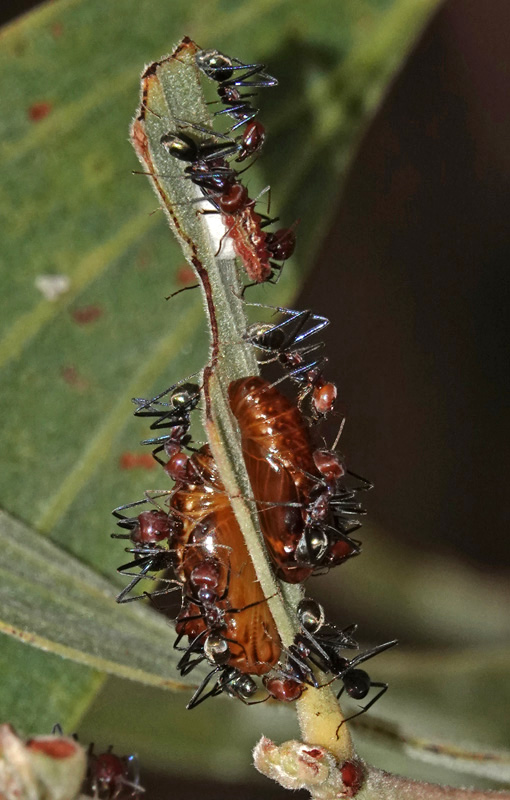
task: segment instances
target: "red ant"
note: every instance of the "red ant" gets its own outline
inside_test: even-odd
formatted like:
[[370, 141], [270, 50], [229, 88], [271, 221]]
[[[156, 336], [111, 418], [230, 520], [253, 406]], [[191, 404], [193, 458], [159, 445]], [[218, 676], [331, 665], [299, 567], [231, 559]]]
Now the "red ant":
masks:
[[[184, 172], [201, 189], [204, 195], [222, 215], [223, 221], [227, 228], [225, 235], [231, 238], [235, 252], [239, 256], [250, 279], [256, 283], [274, 280], [274, 274], [281, 269], [281, 265], [272, 260], [284, 261], [292, 255], [295, 243], [295, 235], [292, 229], [282, 229], [271, 234], [264, 233], [262, 228], [274, 220], [265, 219], [254, 211], [255, 201], [250, 199], [246, 187], [237, 180], [236, 174], [228, 165], [225, 159], [232, 151], [228, 144], [198, 143], [190, 137], [184, 134], [170, 133], [161, 138], [162, 144], [170, 154], [189, 163]], [[241, 152], [248, 155], [252, 153], [249, 148], [248, 128], [244, 135]]]
[[[146, 791], [139, 783], [139, 775], [138, 760], [136, 755], [124, 756], [119, 756], [113, 753], [113, 745], [109, 746], [107, 751], [96, 755], [94, 751], [94, 744], [90, 743], [87, 749], [87, 770], [81, 790], [81, 795], [92, 795], [99, 800], [115, 800], [122, 796], [126, 799], [127, 795], [123, 795], [123, 789], [127, 788], [129, 792], [129, 798], [133, 798]], [[52, 735], [59, 736], [65, 736], [61, 726], [58, 722], [52, 729]], [[78, 735], [74, 732], [71, 737], [78, 742]]]
[[[116, 524], [130, 532], [126, 534], [111, 534], [112, 538], [121, 539], [130, 539], [136, 547], [125, 550], [135, 556], [134, 560], [120, 566], [116, 571], [133, 579], [119, 594], [115, 600], [119, 603], [131, 602], [146, 597], [146, 593], [140, 595], [128, 596], [136, 585], [143, 579], [153, 577], [148, 574], [166, 570], [174, 565], [176, 556], [173, 547], [173, 539], [181, 532], [182, 522], [177, 515], [170, 514], [160, 509], [153, 509], [145, 511], [134, 517], [127, 517], [122, 512], [127, 509], [151, 502], [147, 499], [120, 506], [111, 513], [120, 521]], [[166, 587], [160, 590], [156, 590], [153, 594], [163, 594], [180, 585], [176, 581], [164, 579]], [[168, 491], [163, 493], [167, 497]], [[136, 568], [136, 572], [131, 571]]]
[[262, 363], [278, 360], [284, 368], [290, 370], [289, 377], [303, 387], [298, 396], [298, 407], [301, 408], [306, 397], [311, 394], [311, 410], [313, 419], [318, 420], [333, 410], [338, 392], [334, 384], [325, 380], [321, 368], [326, 362], [325, 358], [306, 362], [306, 356], [321, 347], [322, 343], [302, 346], [303, 342], [326, 327], [330, 323], [327, 318], [314, 314], [309, 310], [297, 311], [277, 307], [273, 310], [290, 316], [277, 324], [263, 323], [255, 323], [248, 328], [245, 338], [271, 357]]
[[[137, 757], [133, 755], [119, 757], [112, 752], [112, 745], [106, 752], [95, 755], [93, 751], [95, 745], [91, 743], [88, 749], [88, 766], [85, 781], [85, 788], [81, 789], [86, 794], [91, 794], [99, 800], [117, 800], [121, 798], [135, 798], [145, 791], [140, 785]], [[131, 779], [131, 772], [134, 772], [133, 779]]]
[[[157, 445], [151, 452], [156, 461], [162, 465], [169, 476], [175, 481], [187, 479], [193, 477], [193, 470], [190, 474], [190, 465], [188, 456], [182, 451], [183, 447], [192, 450], [190, 446], [191, 436], [188, 432], [191, 424], [190, 417], [191, 413], [197, 406], [200, 399], [200, 390], [198, 385], [184, 382], [176, 390], [176, 384], [151, 400], [133, 399], [138, 406], [134, 416], [145, 417], [157, 417], [150, 427], [154, 430], [165, 428], [171, 429], [165, 435], [148, 439], [142, 441], [141, 445]], [[162, 451], [168, 456], [168, 461], [164, 462], [159, 456]], [[168, 402], [161, 403], [160, 398], [169, 394]]]
[[[253, 108], [248, 100], [253, 94], [241, 94], [237, 88], [239, 86], [243, 87], [264, 88], [277, 85], [277, 80], [264, 72], [265, 64], [244, 64], [236, 59], [232, 59], [216, 50], [201, 50], [195, 56], [196, 63], [199, 68], [206, 76], [219, 84], [217, 91], [221, 101], [227, 107], [215, 113], [215, 116], [227, 114], [237, 120], [231, 130], [234, 130], [243, 124], [251, 122], [258, 113], [258, 109]], [[238, 74], [240, 70], [246, 70], [242, 76]], [[250, 80], [254, 76], [259, 76], [254, 80]]]

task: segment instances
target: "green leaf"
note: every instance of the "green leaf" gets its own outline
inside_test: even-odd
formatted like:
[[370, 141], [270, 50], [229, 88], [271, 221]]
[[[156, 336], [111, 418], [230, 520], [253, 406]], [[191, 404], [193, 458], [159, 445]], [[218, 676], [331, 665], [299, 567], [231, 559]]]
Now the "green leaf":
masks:
[[430, 764], [437, 768], [455, 771], [465, 776], [478, 776], [502, 783], [510, 783], [510, 751], [454, 745], [441, 741], [435, 741], [406, 732], [398, 726], [376, 718], [366, 719], [360, 717], [353, 725], [377, 742], [390, 746], [394, 755], [399, 752], [415, 760]]
[[[131, 396], [146, 396], [203, 367], [208, 345], [200, 302], [189, 292], [166, 304], [164, 297], [182, 285], [178, 272], [183, 259], [161, 213], [150, 214], [157, 206], [144, 178], [129, 174], [138, 167], [126, 135], [138, 98], [138, 80], [143, 64], [160, 57], [185, 33], [205, 47], [217, 47], [247, 60], [262, 59], [280, 80], [280, 88], [261, 97], [261, 116], [271, 135], [266, 155], [251, 172], [250, 191], [269, 182], [274, 186], [272, 203], [285, 224], [301, 218], [298, 253], [275, 290], [261, 289], [263, 301], [275, 304], [289, 302], [329, 220], [338, 184], [364, 126], [436, 0], [352, 0], [343, 4], [245, 0], [206, 4], [192, 0], [154, 0], [122, 0], [106, 5], [98, 0], [60, 0], [44, 6], [5, 29], [0, 40], [0, 84], [5, 112], [0, 123], [2, 246], [2, 312], [0, 316], [1, 452], [1, 506], [17, 518], [50, 538], [58, 549], [52, 555], [54, 566], [62, 566], [56, 580], [41, 585], [35, 563], [44, 546], [39, 539], [15, 552], [18, 564], [8, 582], [17, 599], [27, 594], [26, 604], [38, 618], [37, 598], [64, 615], [64, 606], [72, 607], [72, 581], [65, 553], [71, 554], [97, 573], [113, 578], [123, 550], [109, 539], [111, 507], [140, 498], [146, 488], [167, 488], [161, 474], [124, 468], [146, 430], [131, 418]], [[31, 650], [4, 638], [3, 692], [24, 701], [4, 707], [16, 724], [47, 729], [49, 715], [58, 714], [63, 725], [75, 720], [101, 681], [96, 671], [65, 661], [58, 670], [56, 657]], [[51, 301], [37, 288], [43, 275], [66, 276], [69, 289]], [[132, 651], [147, 646], [142, 624], [131, 629]], [[106, 608], [86, 597], [90, 619], [97, 613], [108, 631]], [[127, 627], [131, 612], [112, 604], [111, 619], [123, 616]], [[91, 637], [83, 639], [81, 652], [93, 655]], [[79, 650], [78, 641], [63, 638], [60, 645]], [[21, 620], [4, 616], [5, 623], [15, 627]], [[163, 648], [170, 648], [171, 637], [165, 634]], [[50, 601], [53, 590], [62, 600]]]
[[126, 607], [115, 604], [115, 588], [95, 572], [7, 514], [0, 512], [0, 547], [3, 557], [0, 573], [0, 630], [29, 644], [88, 666], [99, 672], [108, 673], [167, 689], [185, 688], [193, 683], [175, 680], [175, 667], [180, 655], [170, 647], [170, 622], [141, 603], [133, 603]]

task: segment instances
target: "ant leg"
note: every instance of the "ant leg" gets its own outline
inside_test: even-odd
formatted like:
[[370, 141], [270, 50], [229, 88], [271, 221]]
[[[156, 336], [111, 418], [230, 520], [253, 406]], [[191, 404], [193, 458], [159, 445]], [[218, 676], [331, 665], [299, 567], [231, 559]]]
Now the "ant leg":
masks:
[[352, 491], [368, 491], [374, 488], [374, 484], [367, 479], [359, 475], [351, 470], [346, 470], [346, 473], [360, 481], [364, 484], [362, 487], [357, 487]]
[[[231, 614], [240, 613], [248, 609], [256, 606], [268, 600], [277, 595], [276, 591], [275, 593], [266, 598], [265, 597], [261, 600], [252, 602], [252, 603], [246, 605], [241, 608], [229, 609], [225, 610], [225, 614]], [[232, 641], [237, 644], [240, 644], [233, 640], [227, 639], [227, 641]]]
[[248, 284], [244, 285], [239, 296], [241, 300], [244, 300], [244, 295], [247, 289], [260, 285], [260, 283], [256, 281], [253, 282]]
[[[152, 404], [158, 401], [167, 394], [182, 385], [189, 382], [191, 378], [198, 376], [201, 372], [194, 372], [186, 378], [182, 379], [161, 392], [150, 400], [143, 398], [132, 398], [132, 402], [136, 404], [140, 404], [140, 409], [137, 410], [149, 409]], [[167, 403], [161, 403], [161, 405], [170, 405]]]
[[240, 145], [225, 134], [179, 118], [175, 118], [176, 123], [181, 127], [189, 127], [216, 139], [222, 139], [226, 141], [226, 145], [217, 144], [213, 144], [209, 153], [203, 154], [200, 157], [202, 161], [212, 160], [219, 158], [227, 158], [231, 155], [235, 155], [240, 150]]
[[[142, 575], [133, 581], [120, 593], [116, 599], [116, 602], [121, 603], [125, 603], [148, 598], [152, 599], [153, 597], [167, 594], [174, 589], [182, 589], [180, 582], [172, 579], [159, 578], [153, 577], [155, 576]], [[149, 593], [145, 590], [142, 594], [122, 599], [142, 578], [150, 580], [158, 580], [166, 584], [174, 584], [173, 589], [167, 588], [159, 589]]]
[[279, 221], [279, 217], [271, 218], [264, 214], [259, 214], [259, 217], [260, 215], [262, 221], [259, 228], [263, 229]]
[[183, 664], [179, 671], [179, 672], [182, 677], [186, 676], [197, 666], [207, 660], [205, 654], [201, 654], [203, 655], [198, 655], [193, 661], [189, 657], [187, 662]]
[[[315, 688], [319, 688], [319, 683], [310, 666], [306, 662], [306, 660], [297, 655], [294, 651], [288, 650], [287, 655], [288, 659], [292, 661], [297, 665], [298, 669], [305, 673], [309, 678], [303, 678], [303, 682]], [[290, 678], [295, 676], [285, 673]]]
[[[235, 70], [247, 69], [246, 73], [238, 78], [234, 77], [222, 82], [222, 86], [241, 86], [257, 88], [268, 88], [278, 84], [277, 79], [262, 71], [266, 65], [260, 64], [255, 64], [245, 65], [240, 62], [235, 67], [232, 63], [231, 68]], [[251, 81], [246, 80], [256, 75], [259, 75], [259, 80]], [[231, 59], [234, 61], [237, 59]]]
[[280, 264], [274, 261], [270, 261], [269, 263], [273, 271], [270, 278], [267, 279], [267, 283], [269, 283], [272, 285], [277, 285], [280, 281], [283, 269], [285, 265], [284, 262]]
[[[117, 595], [116, 602], [120, 604], [143, 598], [144, 594], [129, 598], [125, 598], [137, 584], [144, 578], [155, 580], [154, 576], [148, 576], [147, 574], [150, 570], [154, 562], [154, 556], [137, 561], [133, 561], [118, 568], [117, 571], [121, 574], [129, 576], [129, 577], [134, 576], [132, 581]], [[133, 566], [143, 564], [140, 570], [137, 574], [126, 571]]]
[[[196, 660], [191, 661], [192, 656], [197, 652], [196, 648], [199, 643], [199, 640], [209, 633], [207, 629], [200, 633], [190, 642], [183, 655], [176, 666], [181, 675], [186, 675], [199, 663], [200, 663], [207, 658], [203, 652]], [[183, 649], [177, 647], [177, 641], [181, 640], [178, 638], [174, 644], [175, 649]]]
[[248, 701], [244, 699], [241, 695], [236, 695], [244, 704], [249, 706], [263, 703], [268, 701], [273, 696], [268, 693], [264, 699], [253, 701]]
[[[353, 551], [352, 555], [358, 555], [361, 551], [361, 542], [360, 542], [349, 537], [350, 536], [339, 529], [334, 527], [330, 525], [326, 525], [327, 528], [335, 533], [337, 537], [337, 539], [344, 542], [352, 547], [354, 552]], [[355, 529], [356, 530], [361, 527], [361, 523], [359, 523]]]
[[219, 695], [223, 690], [219, 683], [219, 680], [217, 679], [214, 686], [207, 693], [203, 694], [212, 677], [217, 673], [219, 668], [217, 667], [208, 673], [191, 698], [186, 707], [189, 711], [210, 697]]
[[[138, 505], [146, 504], [148, 502], [145, 498], [144, 500], [135, 501], [127, 504], [121, 505], [113, 510], [111, 514], [121, 521], [117, 524], [121, 527], [126, 527], [130, 529], [131, 525], [126, 524], [137, 519], [135, 518], [129, 518], [118, 512], [120, 512], [126, 509], [134, 507]], [[117, 538], [117, 535], [111, 535], [115, 538]]]
[[253, 120], [257, 115], [260, 109], [256, 109], [250, 106], [251, 110], [249, 112], [246, 104], [241, 103], [235, 106], [230, 107], [214, 112], [215, 116], [223, 114], [232, 115], [234, 119], [238, 119], [238, 118], [235, 112], [240, 111], [244, 112], [245, 116], [230, 128], [231, 133], [238, 129], [241, 125], [246, 124]]
[[135, 789], [136, 793], [145, 792], [145, 790], [140, 784], [140, 775], [139, 760], [137, 754], [133, 754], [127, 757], [128, 767], [132, 767], [133, 782], [129, 782], [130, 786]]
[[342, 723], [347, 722], [361, 715], [369, 710], [382, 696], [386, 692], [388, 688], [388, 684], [381, 682], [371, 682], [370, 686], [381, 689], [375, 696], [366, 706], [362, 707], [360, 711], [344, 719]]
[[349, 671], [353, 668], [373, 657], [378, 654], [385, 651], [398, 644], [398, 640], [393, 640], [377, 646], [368, 651], [366, 651], [357, 656], [347, 663], [349, 663], [348, 669]]
[[[330, 659], [326, 651], [321, 647], [319, 643], [311, 633], [304, 628], [303, 628], [300, 634], [310, 641], [312, 645], [323, 659], [325, 663], [330, 664]], [[315, 664], [321, 668], [322, 668], [319, 664]]]
[[[309, 337], [320, 331], [328, 325], [329, 321], [327, 318], [313, 314], [310, 310], [296, 311], [280, 307], [276, 307], [259, 303], [246, 303], [251, 306], [272, 309], [276, 312], [287, 314], [287, 318], [273, 325], [266, 333], [270, 333], [276, 330], [282, 330], [285, 337], [282, 343], [279, 343], [278, 348], [273, 348], [279, 351], [285, 351], [291, 346], [297, 345]], [[306, 350], [303, 348], [298, 351], [304, 355], [322, 345], [319, 343], [314, 345], [310, 345]], [[314, 323], [308, 329], [304, 329], [308, 322]], [[257, 346], [256, 342], [253, 343]]]
[[237, 222], [233, 222], [235, 223], [229, 227], [223, 234], [220, 239], [218, 248], [214, 255], [215, 258], [219, 257], [220, 254], [223, 247], [223, 244], [225, 240], [237, 226]]

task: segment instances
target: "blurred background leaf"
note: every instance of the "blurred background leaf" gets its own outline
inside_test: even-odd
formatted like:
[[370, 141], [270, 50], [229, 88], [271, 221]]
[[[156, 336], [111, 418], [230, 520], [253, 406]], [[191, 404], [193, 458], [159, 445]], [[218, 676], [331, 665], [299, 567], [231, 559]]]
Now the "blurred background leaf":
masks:
[[[163, 298], [188, 280], [181, 257], [145, 179], [130, 172], [139, 168], [126, 136], [137, 102], [141, 66], [167, 53], [183, 34], [246, 60], [264, 61], [281, 82], [278, 88], [260, 94], [261, 117], [270, 133], [266, 152], [247, 176], [251, 194], [272, 183], [272, 207], [286, 225], [299, 218], [299, 247], [277, 287], [264, 287], [252, 297], [266, 303], [308, 305], [332, 318], [329, 349], [332, 373], [342, 376], [341, 394], [350, 414], [344, 448], [357, 454], [353, 466], [376, 478], [375, 515], [380, 527], [367, 530], [363, 558], [311, 586], [312, 594], [327, 598], [328, 610], [337, 622], [359, 620], [368, 639], [393, 638], [424, 648], [416, 655], [396, 652], [380, 658], [373, 677], [389, 679], [392, 688], [378, 707], [378, 714], [403, 723], [412, 733], [503, 746], [508, 740], [508, 722], [503, 711], [508, 695], [507, 577], [481, 576], [437, 539], [424, 560], [420, 550], [435, 529], [429, 510], [438, 506], [454, 528], [443, 471], [439, 458], [406, 494], [413, 512], [405, 512], [399, 481], [412, 480], [403, 431], [426, 430], [394, 395], [394, 383], [377, 374], [378, 367], [394, 373], [401, 353], [399, 340], [373, 322], [383, 312], [403, 328], [418, 297], [399, 294], [412, 278], [391, 284], [393, 261], [414, 267], [423, 240], [395, 259], [395, 244], [415, 220], [412, 165], [401, 173], [389, 169], [399, 156], [403, 131], [426, 132], [441, 148], [442, 117], [416, 124], [409, 109], [420, 85], [425, 110], [439, 91], [451, 60], [438, 58], [430, 83], [411, 83], [391, 135], [372, 141], [370, 169], [351, 179], [339, 217], [299, 301], [296, 297], [323, 237], [332, 222], [339, 189], [362, 135], [399, 65], [437, 3], [432, 0], [353, 0], [346, 2], [224, 2], [121, 0], [108, 7], [96, 0], [56, 0], [5, 28], [0, 38], [0, 79], [6, 112], [0, 121], [2, 252], [0, 367], [2, 371], [1, 506], [110, 581], [123, 557], [122, 547], [109, 540], [111, 507], [140, 498], [144, 489], [163, 488], [161, 477], [140, 454], [138, 442], [146, 433], [132, 417], [131, 396], [148, 396], [203, 366], [208, 349], [200, 301], [189, 292], [166, 304]], [[229, 705], [229, 730], [221, 731], [221, 714], [212, 702], [187, 715], [184, 697], [117, 680], [2, 636], [0, 650], [5, 686], [1, 713], [26, 732], [46, 730], [56, 721], [73, 729], [100, 687], [101, 691], [83, 723], [83, 735], [141, 752], [145, 764], [187, 773], [200, 752], [200, 772], [251, 778], [249, 748], [261, 730], [278, 740], [293, 734], [293, 716], [285, 710]], [[397, 767], [417, 777], [463, 783], [461, 778], [424, 764], [414, 764], [363, 735], [361, 752], [385, 768]], [[434, 24], [459, 50], [467, 30], [452, 25], [449, 9], [471, 3], [450, 3]], [[52, 302], [41, 293], [40, 275], [66, 275], [70, 287]], [[396, 220], [385, 200], [393, 191], [403, 200]], [[392, 233], [367, 237], [374, 219]], [[432, 41], [428, 33], [420, 46], [422, 70]], [[416, 539], [416, 514], [422, 516], [428, 532]], [[437, 165], [432, 160], [424, 166], [424, 184]], [[370, 190], [381, 195], [380, 205], [370, 206]], [[410, 540], [391, 542], [396, 527]], [[430, 454], [420, 441], [416, 458]], [[428, 294], [428, 311], [438, 297]], [[422, 256], [419, 274], [428, 274]], [[451, 298], [443, 285], [438, 296]]]
[[[112, 601], [116, 594], [113, 586], [90, 568], [4, 512], [0, 512], [0, 548], [3, 557], [0, 569], [0, 630], [29, 644], [88, 666], [98, 672], [108, 673], [151, 685], [174, 690], [190, 686], [198, 679], [195, 674], [190, 682], [177, 679], [175, 667], [181, 655], [168, 647], [169, 622], [141, 603], [131, 603], [127, 606], [114, 605]], [[0, 688], [4, 695], [1, 706], [8, 702], [9, 686], [6, 682]]]

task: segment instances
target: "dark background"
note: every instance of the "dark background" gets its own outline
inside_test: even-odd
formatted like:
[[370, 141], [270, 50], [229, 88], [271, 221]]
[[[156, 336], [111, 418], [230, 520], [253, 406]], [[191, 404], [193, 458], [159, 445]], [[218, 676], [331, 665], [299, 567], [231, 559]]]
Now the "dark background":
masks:
[[333, 320], [324, 337], [348, 416], [343, 446], [376, 485], [370, 509], [392, 534], [418, 545], [451, 551], [481, 568], [508, 568], [509, 545], [506, 504], [509, 452], [508, 268], [510, 252], [509, 202], [510, 198], [510, 3], [500, 0], [481, 4], [470, 0], [455, 0], [446, 4], [430, 25], [369, 130], [349, 176], [335, 221], [305, 287], [306, 304]]
[[[363, 141], [344, 188], [333, 225], [295, 307], [311, 307], [333, 321], [325, 335], [330, 362], [328, 373], [337, 376], [341, 403], [349, 418], [342, 442], [351, 465], [376, 483], [369, 510], [391, 536], [427, 551], [449, 554], [489, 574], [508, 572], [509, 541], [506, 504], [509, 451], [508, 289], [510, 180], [510, 3], [506, 0], [450, 0], [435, 16], [390, 92]], [[210, 800], [232, 793], [232, 788], [210, 783], [205, 786], [172, 779], [172, 790], [179, 796], [206, 792]], [[0, 8], [0, 24], [37, 4], [26, 0]], [[149, 796], [156, 796], [157, 778], [143, 773]], [[260, 789], [235, 786], [246, 798], [260, 794]], [[285, 796], [269, 783], [264, 790], [267, 797]]]

